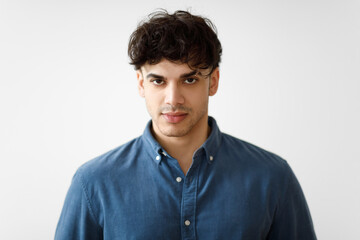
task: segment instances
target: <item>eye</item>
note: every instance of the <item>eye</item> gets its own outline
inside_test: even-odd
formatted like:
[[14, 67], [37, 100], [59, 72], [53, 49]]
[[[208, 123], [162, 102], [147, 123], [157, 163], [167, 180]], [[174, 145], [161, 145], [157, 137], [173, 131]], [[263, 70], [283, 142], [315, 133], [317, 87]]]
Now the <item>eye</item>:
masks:
[[188, 78], [184, 81], [185, 83], [191, 85], [189, 84], [193, 84], [197, 82], [197, 79], [195, 78]]
[[160, 79], [155, 79], [151, 80], [152, 83], [156, 85], [163, 85], [164, 84], [164, 80]]

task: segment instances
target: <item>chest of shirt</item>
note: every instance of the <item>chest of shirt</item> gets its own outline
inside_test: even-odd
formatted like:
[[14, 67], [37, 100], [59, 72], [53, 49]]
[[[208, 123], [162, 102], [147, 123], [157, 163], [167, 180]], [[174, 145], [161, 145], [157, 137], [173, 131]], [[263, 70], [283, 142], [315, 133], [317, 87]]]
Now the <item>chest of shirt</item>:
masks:
[[159, 166], [150, 164], [143, 167], [129, 168], [125, 174], [114, 174], [104, 182], [104, 186], [94, 189], [93, 200], [96, 206], [99, 222], [103, 229], [106, 239], [254, 239], [264, 239], [270, 227], [272, 217], [276, 207], [276, 197], [271, 195], [275, 192], [271, 188], [270, 180], [256, 174], [250, 174], [234, 166], [217, 163], [210, 165], [203, 161], [189, 171], [188, 175], [184, 176], [179, 168], [173, 162], [164, 160]]

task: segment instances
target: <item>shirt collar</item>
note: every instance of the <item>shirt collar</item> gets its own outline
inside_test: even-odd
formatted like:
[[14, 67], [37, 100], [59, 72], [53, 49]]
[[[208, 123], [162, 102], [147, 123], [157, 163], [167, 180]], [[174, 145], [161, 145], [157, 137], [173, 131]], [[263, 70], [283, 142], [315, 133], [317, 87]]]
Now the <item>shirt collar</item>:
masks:
[[202, 146], [202, 147], [205, 151], [207, 160], [210, 164], [214, 162], [216, 158], [216, 154], [220, 147], [221, 143], [222, 134], [221, 131], [220, 131], [215, 119], [209, 116], [208, 121], [208, 123], [211, 129], [211, 132], [209, 136]]
[[145, 146], [145, 150], [149, 153], [153, 160], [157, 162], [158, 164], [160, 163], [163, 156], [162, 153], [165, 151], [163, 151], [161, 146], [155, 139], [152, 134], [151, 127], [152, 129], [152, 120], [150, 120], [147, 124], [143, 133], [142, 138], [143, 143], [144, 141]]
[[[209, 164], [213, 163], [216, 159], [216, 154], [219, 149], [221, 142], [222, 134], [219, 129], [215, 119], [209, 116], [208, 119], [208, 123], [211, 129], [211, 133], [207, 139], [199, 149], [204, 149], [205, 155], [207, 160]], [[148, 152], [154, 161], [160, 164], [163, 157], [167, 154], [161, 146], [155, 139], [152, 134], [151, 127], [152, 129], [152, 121], [150, 120], [147, 124], [142, 136], [142, 141], [144, 142], [146, 151]]]

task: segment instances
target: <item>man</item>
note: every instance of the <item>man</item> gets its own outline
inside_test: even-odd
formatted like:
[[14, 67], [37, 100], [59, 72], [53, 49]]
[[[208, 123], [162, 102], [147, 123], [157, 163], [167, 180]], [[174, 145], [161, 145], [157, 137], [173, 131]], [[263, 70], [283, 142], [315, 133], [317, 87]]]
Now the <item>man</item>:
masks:
[[208, 98], [217, 92], [219, 80], [219, 65], [222, 49], [214, 27], [209, 20], [183, 11], [178, 11], [173, 14], [162, 11], [151, 14], [148, 20], [141, 23], [130, 38], [128, 53], [136, 71], [139, 93], [145, 100], [151, 120], [146, 127], [143, 135], [81, 166], [75, 174], [65, 202], [57, 228], [55, 239], [168, 239], [172, 240], [183, 239], [281, 239], [285, 240], [300, 239], [316, 239], [311, 218], [303, 193], [295, 176], [286, 162], [278, 156], [229, 135], [220, 132], [215, 120], [208, 116]]

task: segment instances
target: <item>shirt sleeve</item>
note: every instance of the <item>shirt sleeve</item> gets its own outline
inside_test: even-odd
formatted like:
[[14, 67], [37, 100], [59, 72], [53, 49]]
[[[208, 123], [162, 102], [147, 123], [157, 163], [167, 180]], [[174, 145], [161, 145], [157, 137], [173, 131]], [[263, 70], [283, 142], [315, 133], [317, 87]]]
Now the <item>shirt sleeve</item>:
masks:
[[313, 224], [308, 206], [304, 195], [300, 185], [296, 177], [288, 164], [287, 165], [288, 169], [287, 180], [286, 178], [287, 185], [286, 190], [283, 195], [279, 201], [279, 204], [275, 214], [271, 228], [267, 240], [279, 240], [283, 239], [292, 240], [317, 240], [316, 235], [314, 229]]
[[100, 226], [96, 223], [94, 213], [92, 208], [84, 186], [82, 180], [81, 175], [78, 171], [74, 176], [70, 187], [67, 194], [65, 201], [55, 233], [55, 240], [98, 240], [102, 239], [102, 232]]

